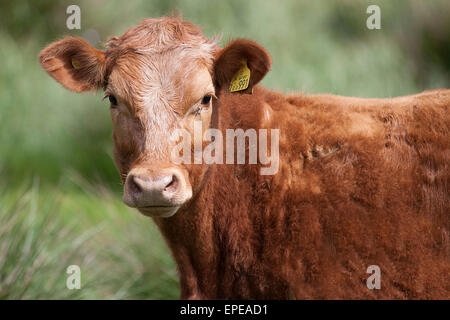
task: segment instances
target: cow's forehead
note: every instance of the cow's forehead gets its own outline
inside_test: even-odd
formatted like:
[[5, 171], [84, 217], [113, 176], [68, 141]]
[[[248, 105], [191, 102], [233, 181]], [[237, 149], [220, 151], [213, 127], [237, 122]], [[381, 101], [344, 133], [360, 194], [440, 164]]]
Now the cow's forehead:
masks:
[[166, 107], [172, 107], [176, 112], [191, 100], [196, 98], [196, 91], [208, 89], [208, 85], [212, 85], [210, 74], [212, 66], [212, 53], [203, 52], [198, 48], [187, 48], [181, 47], [162, 52], [128, 53], [118, 58], [113, 68], [108, 82], [107, 91], [117, 95], [138, 111], [144, 106], [160, 104]]
[[137, 108], [151, 102], [152, 99], [166, 105], [179, 105], [185, 94], [185, 85], [196, 68], [206, 67], [211, 71], [214, 53], [217, 48], [217, 39], [210, 40], [203, 35], [199, 27], [178, 17], [164, 17], [143, 20], [138, 26], [129, 29], [122, 36], [110, 38], [106, 45], [108, 49], [108, 56], [112, 57], [112, 66], [107, 89], [118, 95]]

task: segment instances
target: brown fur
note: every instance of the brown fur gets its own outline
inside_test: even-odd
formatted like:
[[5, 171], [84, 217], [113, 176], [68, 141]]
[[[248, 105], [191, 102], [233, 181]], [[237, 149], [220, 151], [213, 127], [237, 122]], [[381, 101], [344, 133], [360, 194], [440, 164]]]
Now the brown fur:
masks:
[[[261, 106], [266, 103], [272, 110], [272, 121], [266, 127], [280, 127], [280, 170], [276, 176], [260, 176], [254, 165], [217, 165], [210, 167], [203, 189], [191, 205], [171, 218], [156, 221], [169, 243], [181, 272], [182, 297], [215, 298], [251, 298], [346, 299], [387, 298], [402, 299], [435, 298], [445, 299], [450, 297], [449, 181], [450, 139], [450, 90], [438, 90], [412, 96], [390, 99], [358, 99], [325, 95], [287, 97], [256, 86], [253, 95], [224, 94], [219, 100], [218, 128], [244, 127], [255, 128], [262, 117]], [[365, 281], [369, 276], [365, 270], [372, 264], [379, 265], [382, 273], [381, 290], [368, 290]]]
[[[172, 252], [179, 269], [182, 298], [219, 299], [225, 298], [264, 299], [377, 299], [381, 298], [410, 299], [450, 298], [450, 90], [436, 90], [410, 96], [386, 99], [364, 99], [325, 95], [304, 95], [286, 96], [258, 86], [253, 88], [253, 94], [228, 93], [229, 80], [237, 69], [242, 58], [247, 60], [253, 76], [251, 86], [255, 85], [270, 68], [270, 58], [263, 48], [253, 42], [241, 39], [222, 49], [216, 48], [210, 55], [197, 49], [184, 66], [192, 65], [193, 59], [210, 70], [215, 85], [217, 98], [213, 102], [211, 127], [223, 130], [230, 128], [280, 128], [280, 166], [277, 175], [265, 176], [259, 174], [259, 165], [185, 165], [194, 191], [193, 196], [172, 218], [154, 218]], [[133, 166], [145, 162], [154, 171], [167, 154], [162, 151], [148, 152], [149, 133], [162, 135], [160, 130], [148, 127], [139, 99], [134, 100], [145, 84], [136, 73], [124, 71], [144, 68], [156, 60], [135, 55], [139, 43], [160, 52], [170, 52], [180, 46], [208, 43], [196, 27], [177, 18], [163, 18], [147, 21], [118, 38], [113, 38], [107, 52], [92, 51], [87, 60], [82, 53], [90, 50], [84, 48], [76, 54], [90, 71], [78, 76], [72, 85], [74, 69], [55, 74], [48, 63], [60, 55], [60, 45], [52, 45], [42, 53], [41, 62], [48, 72], [69, 89], [83, 92], [87, 76], [92, 89], [104, 80], [104, 86], [121, 83], [121, 99], [127, 100], [128, 115], [136, 123], [115, 130], [116, 162], [121, 173], [126, 175]], [[370, 290], [366, 287], [367, 269], [371, 264], [381, 267], [381, 290]], [[175, 94], [172, 100], [160, 106], [171, 106], [174, 113], [185, 111], [186, 98], [178, 101]], [[122, 83], [114, 77], [114, 67], [121, 71]], [[101, 67], [90, 68], [96, 56]], [[174, 75], [173, 83], [181, 80], [180, 76]], [[67, 55], [61, 60], [67, 64]]]

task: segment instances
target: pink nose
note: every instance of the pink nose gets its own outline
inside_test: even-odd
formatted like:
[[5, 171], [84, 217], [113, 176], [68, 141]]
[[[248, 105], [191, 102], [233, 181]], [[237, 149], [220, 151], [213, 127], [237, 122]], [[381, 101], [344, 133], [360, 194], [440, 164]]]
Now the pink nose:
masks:
[[150, 207], [173, 207], [178, 206], [185, 202], [192, 194], [188, 185], [182, 173], [176, 169], [167, 169], [154, 175], [145, 170], [135, 169], [129, 173], [125, 182], [123, 200], [128, 206], [137, 208]]

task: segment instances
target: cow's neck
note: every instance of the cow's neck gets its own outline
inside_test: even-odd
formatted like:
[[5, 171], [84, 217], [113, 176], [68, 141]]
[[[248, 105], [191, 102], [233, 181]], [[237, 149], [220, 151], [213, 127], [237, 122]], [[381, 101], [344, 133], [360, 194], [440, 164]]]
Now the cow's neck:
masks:
[[[220, 298], [220, 284], [227, 281], [232, 282], [236, 280], [223, 278], [235, 273], [245, 272], [248, 255], [244, 252], [248, 239], [252, 234], [253, 230], [241, 230], [241, 226], [249, 227], [249, 223], [242, 223], [241, 219], [248, 219], [245, 212], [249, 205], [249, 199], [244, 199], [243, 194], [250, 194], [244, 185], [233, 179], [231, 175], [233, 166], [222, 166], [219, 171], [217, 167], [211, 167], [202, 190], [191, 203], [189, 207], [178, 211], [174, 216], [168, 219], [155, 219], [171, 250], [178, 266], [181, 277], [182, 297], [194, 297], [202, 298], [214, 296]], [[232, 257], [234, 261], [226, 261]]]

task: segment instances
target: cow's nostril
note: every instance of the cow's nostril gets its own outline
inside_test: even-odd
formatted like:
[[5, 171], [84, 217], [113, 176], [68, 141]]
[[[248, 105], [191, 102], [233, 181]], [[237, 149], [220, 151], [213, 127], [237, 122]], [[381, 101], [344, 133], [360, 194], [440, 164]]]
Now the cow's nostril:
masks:
[[142, 190], [138, 183], [136, 181], [136, 176], [132, 175], [133, 176], [129, 177], [129, 188], [131, 193], [134, 194], [138, 194], [138, 193], [142, 192]]
[[164, 189], [164, 191], [175, 192], [178, 188], [178, 179], [176, 175], [172, 175], [172, 179], [171, 180], [166, 186]]

